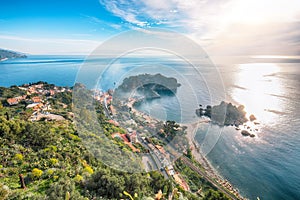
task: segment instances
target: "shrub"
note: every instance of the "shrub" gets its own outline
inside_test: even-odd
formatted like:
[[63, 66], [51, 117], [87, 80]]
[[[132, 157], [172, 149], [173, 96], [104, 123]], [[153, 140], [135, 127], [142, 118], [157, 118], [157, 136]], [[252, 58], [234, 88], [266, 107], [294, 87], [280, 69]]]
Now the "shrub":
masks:
[[51, 165], [55, 165], [59, 162], [58, 159], [54, 158], [51, 158], [50, 161]]
[[84, 168], [84, 172], [87, 172], [89, 174], [93, 174], [94, 173], [93, 169], [89, 166], [87, 166]]
[[79, 182], [83, 181], [83, 177], [82, 176], [77, 174], [74, 178], [74, 181], [78, 183]]
[[43, 172], [43, 171], [37, 168], [34, 168], [32, 171], [32, 173], [33, 177], [38, 178], [40, 178], [42, 176]]
[[49, 176], [53, 175], [54, 171], [53, 169], [48, 169], [46, 173], [47, 173], [48, 177]]
[[5, 200], [7, 197], [9, 193], [9, 188], [7, 186], [3, 185], [0, 183], [0, 198], [1, 200]]
[[15, 154], [14, 159], [18, 161], [22, 161], [23, 159], [23, 155], [21, 154]]
[[84, 199], [76, 189], [76, 188], [75, 184], [73, 180], [68, 178], [69, 177], [63, 177], [57, 182], [52, 184], [48, 190], [47, 189], [46, 194], [49, 200], [62, 200], [66, 199], [66, 193], [69, 193], [68, 196], [70, 200], [82, 200]]

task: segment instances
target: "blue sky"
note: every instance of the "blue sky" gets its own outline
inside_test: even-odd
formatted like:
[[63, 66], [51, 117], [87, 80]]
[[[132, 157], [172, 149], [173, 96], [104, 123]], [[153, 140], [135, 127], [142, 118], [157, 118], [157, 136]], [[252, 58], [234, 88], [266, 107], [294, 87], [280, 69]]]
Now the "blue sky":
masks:
[[10, 49], [33, 54], [88, 54], [102, 42], [123, 31], [135, 29], [139, 30], [152, 27], [165, 28], [184, 34], [194, 40], [206, 49], [212, 55], [298, 55], [300, 51], [299, 45], [300, 29], [300, 0], [294, 0], [188, 0], [70, 0], [0, 0], [0, 48]]
[[1, 10], [0, 14], [1, 24], [1, 32], [15, 34], [21, 33], [23, 36], [34, 37], [51, 37], [55, 36], [58, 37], [83, 34], [84, 35], [89, 34], [94, 37], [97, 38], [105, 36], [116, 32], [113, 28], [109, 26], [110, 23], [117, 24], [123, 21], [118, 17], [116, 17], [105, 9], [97, 0], [72, 0], [53, 0], [49, 1], [31, 0], [27, 1], [21, 0], [15, 0], [13, 1], [1, 1]]

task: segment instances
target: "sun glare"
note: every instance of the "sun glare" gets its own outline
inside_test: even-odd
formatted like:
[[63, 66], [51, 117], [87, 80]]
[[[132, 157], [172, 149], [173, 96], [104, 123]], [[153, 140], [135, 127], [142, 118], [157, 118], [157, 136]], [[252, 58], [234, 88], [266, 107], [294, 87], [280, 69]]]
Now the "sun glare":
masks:
[[243, 0], [234, 0], [236, 1], [231, 1], [228, 5], [230, 12], [227, 12], [225, 19], [227, 22], [241, 23], [260, 24], [268, 22], [289, 21], [295, 21], [297, 16], [300, 11], [300, 0], [291, 0], [288, 2], [284, 0], [266, 0], [262, 1], [258, 0], [247, 1]]
[[279, 79], [275, 78], [274, 75], [280, 71], [279, 65], [268, 63], [252, 63], [250, 64], [241, 64], [238, 66], [240, 71], [235, 81], [235, 85], [240, 87], [235, 87], [232, 92], [232, 95], [235, 101], [243, 103], [248, 116], [253, 114], [260, 120], [265, 122], [269, 122], [273, 119], [271, 114], [265, 111], [272, 110], [281, 110], [280, 105], [279, 99], [271, 95], [274, 94], [282, 94], [282, 87]]

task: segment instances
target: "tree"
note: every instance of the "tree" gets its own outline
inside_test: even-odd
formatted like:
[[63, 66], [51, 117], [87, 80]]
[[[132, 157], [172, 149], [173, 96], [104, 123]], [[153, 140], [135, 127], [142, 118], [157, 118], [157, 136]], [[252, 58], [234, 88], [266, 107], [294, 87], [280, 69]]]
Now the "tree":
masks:
[[168, 138], [168, 136], [174, 137], [176, 135], [177, 131], [177, 130], [180, 126], [174, 121], [166, 121], [163, 128], [164, 130], [164, 132]]
[[35, 124], [31, 123], [28, 123], [25, 128], [23, 135], [23, 136], [20, 140], [24, 146], [30, 147], [35, 150], [42, 149], [51, 144], [54, 142], [54, 135], [53, 133], [49, 131], [49, 127], [48, 126], [44, 124], [40, 124], [36, 123]]
[[7, 197], [9, 193], [9, 188], [7, 186], [3, 185], [0, 183], [0, 198], [1, 200], [5, 200]]
[[26, 189], [26, 187], [23, 175], [21, 174], [19, 174], [20, 185], [22, 189]]
[[67, 195], [69, 200], [84, 200], [85, 198], [81, 196], [81, 194], [77, 191], [75, 186], [75, 182], [70, 179], [71, 178], [66, 177], [62, 177], [59, 181], [51, 185], [49, 189], [46, 191], [47, 199], [50, 200], [65, 200]]
[[186, 156], [191, 159], [193, 158], [192, 152], [190, 148], [188, 148], [187, 151]]
[[204, 200], [229, 200], [229, 198], [222, 193], [221, 192], [210, 189], [209, 189], [207, 193], [205, 195], [203, 199]]

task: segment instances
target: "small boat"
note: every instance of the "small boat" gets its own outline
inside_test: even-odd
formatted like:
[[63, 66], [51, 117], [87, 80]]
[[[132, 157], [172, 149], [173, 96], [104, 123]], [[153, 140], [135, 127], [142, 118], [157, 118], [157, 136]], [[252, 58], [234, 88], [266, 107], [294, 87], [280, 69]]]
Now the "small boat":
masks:
[[237, 130], [242, 130], [238, 127], [234, 128]]

